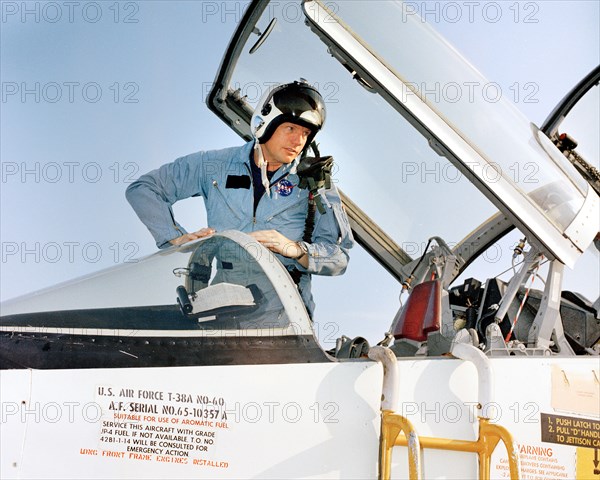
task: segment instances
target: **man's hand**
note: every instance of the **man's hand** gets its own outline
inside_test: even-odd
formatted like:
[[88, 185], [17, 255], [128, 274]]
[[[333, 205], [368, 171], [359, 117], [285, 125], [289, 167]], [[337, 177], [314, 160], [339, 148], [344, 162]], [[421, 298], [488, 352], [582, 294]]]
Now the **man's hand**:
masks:
[[195, 232], [185, 234], [170, 241], [171, 244], [178, 246], [189, 242], [201, 238], [211, 235], [216, 232], [214, 229], [207, 227], [209, 228], [203, 228]]
[[285, 257], [296, 259], [304, 268], [308, 267], [308, 255], [300, 256], [304, 253], [297, 242], [291, 240], [275, 230], [264, 230], [260, 231], [251, 232], [248, 234], [272, 252], [277, 253]]

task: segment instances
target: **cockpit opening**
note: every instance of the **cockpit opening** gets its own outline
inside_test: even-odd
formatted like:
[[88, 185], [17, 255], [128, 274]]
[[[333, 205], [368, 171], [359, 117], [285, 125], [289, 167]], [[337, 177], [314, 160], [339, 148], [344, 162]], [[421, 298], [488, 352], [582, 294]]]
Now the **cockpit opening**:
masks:
[[[597, 306], [580, 294], [562, 289], [563, 267], [559, 262], [546, 258], [535, 246], [527, 244], [523, 237], [513, 248], [510, 268], [484, 281], [471, 277], [454, 283], [459, 266], [469, 260], [457, 254], [461, 250], [461, 246], [451, 250], [443, 247], [444, 243], [438, 239], [438, 244], [424, 253], [420, 259], [413, 261], [414, 267], [407, 265], [405, 269], [409, 274], [402, 289], [409, 291], [408, 300], [400, 308], [390, 330], [395, 340], [392, 348], [398, 356], [442, 355], [450, 352], [452, 344], [463, 330], [469, 334], [459, 336], [490, 355], [598, 355], [600, 351], [600, 313]], [[512, 272], [512, 277], [505, 280], [500, 278], [503, 274]]]
[[[174, 275], [185, 277], [185, 285], [179, 285], [176, 289], [177, 302], [182, 313], [185, 317], [220, 328], [235, 329], [287, 327], [291, 322], [277, 290], [296, 292], [299, 300], [296, 287], [280, 271], [277, 280], [280, 284], [277, 289], [266, 272], [265, 265], [274, 267], [281, 266], [275, 257], [249, 237], [238, 232], [226, 232], [200, 241], [195, 245], [187, 266], [178, 268], [173, 271]], [[293, 294], [289, 293], [288, 300], [293, 300]]]

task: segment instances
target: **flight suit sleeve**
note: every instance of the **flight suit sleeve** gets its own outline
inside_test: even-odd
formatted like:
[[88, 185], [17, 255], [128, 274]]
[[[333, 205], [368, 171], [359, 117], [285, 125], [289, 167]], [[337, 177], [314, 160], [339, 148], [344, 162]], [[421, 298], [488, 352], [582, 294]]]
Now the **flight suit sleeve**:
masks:
[[205, 192], [202, 183], [202, 174], [206, 161], [206, 152], [199, 152], [179, 158], [173, 162], [165, 165], [142, 176], [137, 180], [129, 185], [126, 191], [126, 198], [138, 216], [153, 236], [159, 249], [170, 246], [169, 241], [188, 232], [174, 218], [172, 206], [176, 201], [195, 196], [204, 196]]
[[326, 210], [325, 214], [320, 214], [317, 209], [315, 216], [315, 226], [312, 243], [308, 244], [308, 253], [309, 259], [308, 268], [303, 270], [312, 274], [333, 276], [343, 274], [347, 267], [349, 259], [349, 249], [353, 247], [354, 242], [348, 218], [342, 206], [341, 200], [336, 188], [332, 185], [332, 188], [324, 191], [323, 204]]

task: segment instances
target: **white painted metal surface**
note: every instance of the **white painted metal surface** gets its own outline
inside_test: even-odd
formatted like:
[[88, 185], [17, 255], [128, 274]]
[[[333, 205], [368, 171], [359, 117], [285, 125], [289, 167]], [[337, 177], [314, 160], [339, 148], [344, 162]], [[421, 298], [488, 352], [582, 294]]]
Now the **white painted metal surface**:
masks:
[[[120, 369], [56, 371], [11, 371], [2, 373], [2, 478], [235, 478], [376, 478], [379, 441], [379, 412], [383, 380], [383, 366], [369, 361], [350, 361], [336, 364]], [[588, 455], [600, 446], [599, 382], [600, 374], [597, 359], [529, 358], [525, 369], [520, 357], [489, 359], [495, 373], [496, 400], [483, 405], [483, 415], [513, 432], [521, 455], [523, 478], [544, 478], [592, 478], [593, 462]], [[419, 435], [468, 440], [476, 439], [480, 376], [470, 361], [447, 359], [399, 359], [398, 413], [411, 420]], [[477, 460], [473, 454], [425, 450], [423, 457], [424, 478], [477, 478]], [[505, 448], [499, 445], [492, 462], [492, 478], [508, 478]], [[407, 478], [406, 449], [395, 447], [392, 478]], [[557, 443], [547, 441], [561, 417], [570, 419], [571, 425], [562, 427], [562, 440]]]
[[[380, 395], [383, 369], [379, 363], [360, 361], [343, 364], [288, 365], [122, 369], [45, 371], [11, 371], [1, 377], [2, 392], [13, 391], [3, 400], [1, 478], [309, 478], [375, 478], [377, 469]], [[32, 382], [30, 399], [26, 389], [30, 377]]]

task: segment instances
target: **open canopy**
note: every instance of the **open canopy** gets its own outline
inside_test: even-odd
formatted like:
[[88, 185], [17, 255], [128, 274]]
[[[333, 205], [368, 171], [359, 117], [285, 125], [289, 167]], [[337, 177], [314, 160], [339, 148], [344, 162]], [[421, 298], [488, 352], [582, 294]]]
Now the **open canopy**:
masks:
[[[451, 245], [458, 243], [499, 209], [530, 241], [551, 257], [571, 267], [598, 232], [598, 196], [547, 137], [532, 124], [475, 69], [421, 19], [400, 2], [342, 2], [333, 9], [316, 0], [297, 3], [293, 19], [290, 5], [285, 11], [268, 2], [253, 2], [234, 37], [207, 102], [238, 134], [247, 137], [250, 112], [263, 92], [277, 83], [302, 77], [319, 88], [325, 98], [329, 123], [318, 139], [334, 150], [338, 169], [335, 173], [348, 199], [347, 206], [360, 241], [391, 269], [407, 261], [403, 246], [414, 244], [438, 234]], [[382, 230], [364, 231], [372, 219]]]

